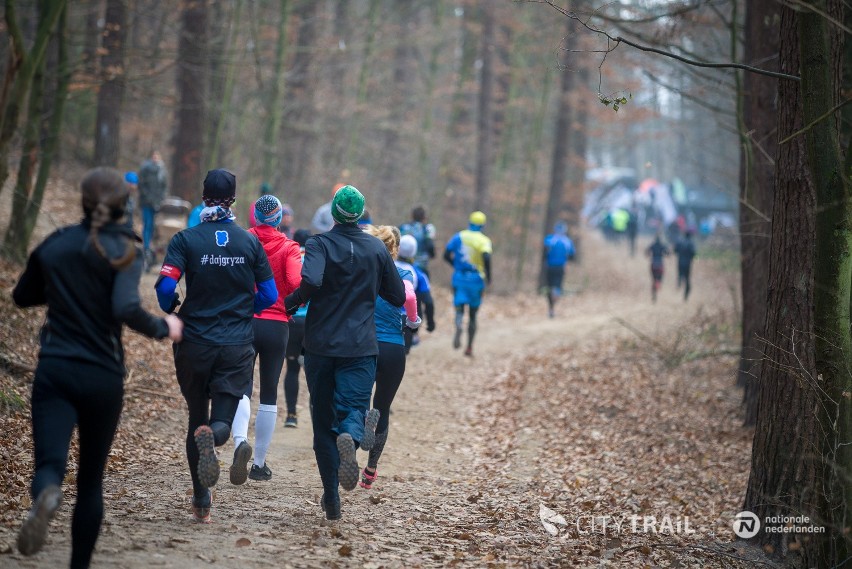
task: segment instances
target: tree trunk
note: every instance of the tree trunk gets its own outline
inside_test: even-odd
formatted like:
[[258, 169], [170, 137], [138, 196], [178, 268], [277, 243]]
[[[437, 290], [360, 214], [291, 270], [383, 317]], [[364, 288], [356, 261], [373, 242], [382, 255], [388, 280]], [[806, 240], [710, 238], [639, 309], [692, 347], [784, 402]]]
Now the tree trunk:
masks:
[[[279, 21], [276, 44], [275, 56], [270, 91], [266, 106], [267, 110], [264, 132], [262, 179], [267, 182], [272, 180], [276, 170], [277, 144], [276, 144], [282, 118], [282, 94], [284, 90], [284, 75], [283, 71], [286, 54], [287, 36], [287, 26], [289, 14], [289, 0], [279, 0]], [[274, 180], [276, 186], [284, 180]]]
[[178, 47], [176, 82], [179, 99], [177, 110], [177, 128], [174, 139], [174, 153], [172, 167], [172, 186], [171, 193], [194, 203], [198, 200], [203, 178], [201, 171], [206, 111], [206, 88], [208, 84], [207, 49], [207, 0], [183, 0], [181, 14], [181, 30]]
[[[745, 424], [754, 426], [757, 416], [757, 379], [760, 375], [764, 347], [762, 341], [766, 313], [772, 210], [773, 206], [775, 158], [777, 151], [777, 105], [778, 79], [747, 72], [743, 78], [740, 127], [742, 149], [740, 167], [740, 219], [742, 314], [742, 342], [738, 381], [744, 388]], [[781, 5], [774, 0], [754, 0], [746, 4], [744, 60], [749, 64], [760, 62], [762, 68], [776, 70], [779, 47], [779, 34], [777, 21]]]
[[[33, 82], [28, 120], [25, 130], [24, 145], [9, 224], [4, 239], [3, 249], [11, 258], [23, 262], [26, 258], [28, 246], [37, 220], [53, 159], [57, 151], [62, 120], [71, 74], [68, 63], [65, 32], [67, 7], [62, 10], [57, 27], [56, 39], [57, 53], [44, 73], [39, 72]], [[44, 89], [45, 77], [57, 82], [51, 89]], [[31, 182], [36, 161], [39, 163], [34, 188]], [[51, 103], [49, 109], [45, 109], [48, 95]]]
[[[773, 211], [768, 293], [765, 329], [766, 343], [758, 388], [759, 411], [756, 422], [751, 468], [743, 509], [754, 512], [762, 522], [768, 516], [806, 514], [819, 523], [816, 515], [819, 498], [816, 487], [822, 478], [823, 463], [813, 450], [817, 448], [819, 423], [817, 413], [820, 403], [815, 377], [813, 304], [815, 236], [814, 213], [816, 194], [814, 181], [808, 169], [804, 137], [798, 136], [779, 147], [775, 172], [775, 198]], [[803, 127], [802, 96], [799, 82], [782, 80], [779, 84], [779, 135], [782, 140]], [[780, 71], [794, 75], [800, 74], [797, 28], [797, 11], [783, 6], [781, 21]], [[795, 534], [766, 532], [762, 528], [755, 540], [777, 554], [785, 555]]]
[[317, 134], [316, 129], [316, 111], [314, 97], [316, 89], [316, 73], [314, 67], [314, 56], [316, 49], [318, 3], [313, 0], [303, 0], [293, 6], [293, 14], [299, 22], [293, 65], [288, 74], [288, 104], [283, 116], [281, 168], [288, 185], [294, 188], [310, 188], [310, 173], [314, 171]]
[[814, 294], [815, 368], [814, 381], [823, 384], [821, 412], [822, 457], [825, 474], [818, 487], [825, 493], [823, 516], [829, 529], [828, 539], [823, 540], [818, 560], [818, 566], [838, 566], [847, 561], [852, 549], [852, 433], [852, 385], [848, 361], [852, 355], [852, 336], [850, 332], [850, 295], [852, 288], [852, 195], [849, 179], [844, 176], [838, 124], [839, 113], [830, 113], [840, 100], [842, 35], [837, 27], [828, 23], [827, 17], [842, 21], [842, 0], [817, 0], [812, 3], [814, 10], [799, 13], [798, 27], [801, 62], [803, 122], [810, 127], [804, 133], [810, 170], [816, 190]]
[[125, 0], [107, 0], [105, 24], [102, 36], [101, 77], [102, 82], [98, 93], [94, 159], [95, 166], [118, 166], [120, 153], [120, 135], [121, 113], [125, 90], [125, 44], [127, 33]]
[[[566, 181], [566, 171], [569, 165], [569, 153], [572, 147], [571, 135], [572, 111], [571, 98], [575, 89], [576, 75], [573, 71], [563, 68], [561, 72], [561, 84], [554, 138], [554, 144], [552, 157], [550, 183], [547, 198], [543, 231], [543, 237], [548, 235], [561, 213], [563, 202], [563, 194]], [[572, 42], [576, 32], [576, 25], [574, 19], [566, 18], [567, 31], [566, 42]], [[546, 261], [542, 259], [541, 276], [544, 275]], [[567, 51], [571, 46], [565, 46]]]
[[480, 80], [478, 126], [478, 135], [474, 200], [472, 209], [479, 210], [488, 209], [489, 201], [488, 195], [493, 154], [492, 143], [494, 134], [493, 127], [494, 56], [495, 47], [494, 43], [495, 31], [494, 13], [491, 6], [487, 6], [487, 0], [483, 0], [481, 5], [483, 26], [481, 55], [482, 61]]
[[8, 157], [11, 139], [18, 130], [20, 114], [24, 106], [37, 68], [41, 65], [53, 30], [66, 3], [66, 0], [56, 0], [48, 2], [39, 21], [34, 41], [29, 51], [26, 50], [17, 19], [14, 0], [6, 0], [4, 17], [10, 38], [9, 61], [0, 100], [0, 192], [9, 174]]
[[[217, 41], [215, 55], [212, 59], [210, 69], [210, 92], [208, 98], [213, 111], [210, 113], [207, 160], [208, 164], [211, 168], [217, 168], [221, 163], [223, 155], [223, 136], [231, 107], [236, 73], [238, 65], [231, 61], [230, 53], [238, 51], [239, 32], [243, 2], [239, 1], [234, 4], [232, 11], [227, 18], [222, 12], [222, 6], [217, 6], [219, 13], [214, 15], [214, 19], [222, 22], [218, 30], [211, 30], [211, 37], [221, 36]], [[225, 80], [220, 80], [224, 74]]]

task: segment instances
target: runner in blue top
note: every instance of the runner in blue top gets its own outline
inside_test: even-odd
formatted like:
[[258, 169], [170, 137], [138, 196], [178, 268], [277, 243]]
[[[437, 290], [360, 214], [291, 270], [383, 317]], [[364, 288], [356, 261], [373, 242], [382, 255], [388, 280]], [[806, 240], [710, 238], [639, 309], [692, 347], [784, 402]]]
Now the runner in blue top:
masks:
[[659, 290], [664, 272], [664, 257], [670, 255], [670, 250], [662, 241], [660, 233], [656, 234], [654, 242], [646, 249], [646, 256], [651, 257], [652, 293], [652, 301], [656, 303], [657, 291]]
[[[193, 485], [193, 511], [197, 521], [205, 523], [210, 521], [211, 488], [219, 479], [219, 465], [214, 446], [220, 446], [229, 440], [233, 420], [239, 403], [252, 379], [255, 354], [253, 346], [253, 316], [277, 301], [278, 293], [266, 253], [256, 237], [235, 223], [230, 207], [235, 199], [236, 179], [230, 171], [218, 169], [208, 172], [203, 184], [203, 199], [207, 207], [201, 213], [202, 224], [177, 233], [169, 244], [156, 286], [160, 307], [169, 314], [180, 304], [176, 290], [177, 283], [183, 276], [187, 293], [178, 313], [184, 324], [184, 342], [174, 346], [174, 358], [177, 380], [187, 404], [189, 416], [186, 449]], [[251, 457], [252, 447], [245, 445], [235, 453], [232, 469], [247, 475], [247, 464]], [[243, 483], [246, 476], [240, 476], [235, 482]]]
[[558, 221], [554, 227], [554, 232], [546, 237], [544, 241], [544, 255], [546, 264], [547, 294], [550, 318], [555, 317], [555, 303], [561, 295], [566, 263], [575, 257], [575, 248], [573, 242], [567, 234], [567, 224], [563, 221]]
[[[375, 380], [375, 391], [372, 402], [373, 410], [378, 411], [378, 420], [375, 431], [375, 440], [370, 450], [367, 466], [362, 470], [360, 486], [369, 490], [377, 477], [377, 466], [387, 440], [389, 425], [390, 408], [404, 375], [406, 360], [406, 352], [403, 334], [404, 329], [415, 330], [419, 327], [421, 320], [418, 315], [413, 283], [414, 275], [409, 271], [397, 265], [397, 271], [403, 280], [406, 294], [406, 301], [403, 308], [395, 307], [380, 297], [376, 299], [375, 316], [376, 335], [379, 351], [377, 362]], [[381, 240], [385, 245], [392, 257], [396, 258], [400, 240], [399, 230], [392, 226], [366, 226], [365, 231]]]
[[476, 211], [469, 216], [469, 228], [454, 235], [446, 246], [443, 258], [454, 267], [452, 282], [456, 312], [455, 322], [456, 328], [452, 345], [456, 350], [461, 346], [462, 326], [465, 306], [469, 306], [468, 340], [465, 355], [472, 356], [472, 345], [476, 330], [476, 317], [484, 289], [491, 281], [491, 261], [492, 247], [491, 240], [481, 232], [487, 220], [484, 212]]

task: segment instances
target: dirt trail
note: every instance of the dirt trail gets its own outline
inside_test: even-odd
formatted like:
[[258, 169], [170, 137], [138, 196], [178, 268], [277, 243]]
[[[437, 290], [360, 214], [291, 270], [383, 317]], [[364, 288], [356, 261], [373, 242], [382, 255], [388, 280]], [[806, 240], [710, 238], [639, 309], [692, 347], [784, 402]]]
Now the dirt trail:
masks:
[[[345, 567], [482, 566], [495, 558], [475, 546], [477, 525], [472, 516], [475, 503], [489, 484], [522, 485], [534, 475], [537, 448], [542, 439], [537, 432], [516, 432], [513, 476], [508, 480], [488, 480], [483, 473], [494, 466], [492, 440], [481, 429], [495, 394], [495, 379], [530, 357], [560, 346], [575, 346], [632, 335], [614, 319], [624, 317], [650, 333], [673, 329], [690, 316], [698, 305], [730, 304], [732, 275], [717, 278], [698, 262], [694, 295], [687, 308], [674, 288], [671, 262], [659, 303], [650, 304], [646, 259], [631, 259], [590, 237], [586, 239], [588, 266], [594, 255], [613, 256], [613, 262], [596, 262], [568, 279], [571, 283], [589, 282], [583, 293], [563, 300], [557, 318], [548, 320], [543, 297], [523, 302], [521, 308], [502, 305], [510, 300], [491, 296], [485, 302], [473, 360], [450, 348], [452, 314], [448, 297], [440, 298], [438, 329], [415, 348], [408, 362], [406, 376], [392, 411], [390, 437], [379, 470], [380, 477], [372, 491], [341, 492], [343, 520], [331, 525], [323, 521], [318, 502], [321, 489], [312, 451], [306, 388], [301, 380], [299, 429], [283, 429], [281, 414], [267, 461], [274, 473], [271, 481], [231, 486], [226, 479], [232, 444], [222, 454], [223, 476], [214, 494], [213, 524], [200, 526], [191, 521], [188, 504], [189, 477], [183, 451], [184, 412], [178, 412], [156, 427], [158, 439], [149, 442], [166, 449], [169, 459], [144, 471], [132, 467], [107, 477], [106, 514], [92, 568], [192, 567]], [[70, 507], [66, 502], [55, 521], [45, 551], [30, 559], [14, 553], [0, 556], [0, 564], [9, 568], [66, 566], [69, 555]], [[516, 523], [536, 529], [528, 559], [518, 565], [536, 566], [537, 555], [552, 545], [538, 523], [538, 511], [528, 511]], [[530, 380], [517, 411], [519, 415], [535, 413], [536, 383]], [[1, 529], [0, 544], [15, 539], [9, 530]], [[367, 455], [358, 453], [361, 464]]]

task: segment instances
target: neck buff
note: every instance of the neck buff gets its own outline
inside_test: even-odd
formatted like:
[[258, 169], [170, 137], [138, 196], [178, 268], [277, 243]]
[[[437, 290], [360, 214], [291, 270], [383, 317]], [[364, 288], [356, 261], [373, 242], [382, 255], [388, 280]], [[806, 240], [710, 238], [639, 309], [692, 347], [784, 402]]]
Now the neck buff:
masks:
[[202, 222], [214, 222], [228, 220], [233, 220], [237, 217], [232, 212], [230, 208], [219, 205], [211, 206], [203, 208], [200, 214], [200, 218]]

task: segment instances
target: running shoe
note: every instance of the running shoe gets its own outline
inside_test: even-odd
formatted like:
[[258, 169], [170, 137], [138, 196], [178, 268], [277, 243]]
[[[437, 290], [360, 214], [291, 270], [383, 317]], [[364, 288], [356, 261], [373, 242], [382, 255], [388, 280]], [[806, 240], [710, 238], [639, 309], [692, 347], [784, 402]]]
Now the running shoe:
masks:
[[338, 470], [339, 483], [344, 490], [351, 491], [357, 486], [360, 470], [357, 463], [356, 451], [353, 439], [349, 433], [343, 433], [337, 437], [336, 443], [339, 454], [340, 462]]
[[359, 484], [362, 488], [367, 489], [371, 489], [373, 483], [377, 478], [377, 469], [372, 474], [368, 473], [366, 467], [362, 472], [361, 476], [361, 480]]
[[35, 554], [42, 549], [47, 537], [49, 523], [55, 514], [62, 501], [62, 492], [58, 485], [50, 485], [40, 492], [35, 503], [28, 514], [20, 529], [17, 540], [17, 547], [22, 554], [27, 556]]
[[193, 496], [192, 501], [192, 509], [194, 520], [198, 523], [207, 524], [211, 522], [211, 516], [210, 516], [212, 501], [212, 494], [208, 488], [205, 495], [200, 497]]
[[367, 413], [365, 419], [365, 424], [364, 433], [361, 440], [360, 447], [363, 451], [368, 451], [372, 449], [375, 443], [375, 432], [380, 416], [380, 412], [376, 409], [370, 409]]
[[272, 475], [271, 470], [265, 462], [261, 468], [255, 464], [252, 465], [251, 469], [248, 474], [248, 478], [258, 481], [267, 481], [271, 479]]
[[461, 327], [456, 327], [456, 330], [453, 339], [453, 348], [458, 350], [461, 346], [461, 341], [462, 331]]
[[467, 357], [472, 357], [472, 347], [469, 346], [465, 349], [464, 354]]
[[215, 446], [214, 435], [211, 428], [207, 425], [201, 425], [195, 430], [194, 435], [195, 442], [199, 453], [199, 460], [197, 468], [197, 473], [200, 484], [206, 488], [210, 488], [216, 484], [218, 480], [220, 472], [220, 466], [215, 451]]
[[325, 493], [323, 493], [320, 504], [327, 520], [339, 520], [341, 517], [341, 505], [339, 496], [335, 496], [327, 501]]
[[252, 448], [247, 441], [243, 440], [234, 451], [234, 455], [233, 462], [230, 468], [229, 473], [230, 482], [235, 485], [240, 485], [246, 482], [248, 475], [248, 464], [252, 456]]
[[284, 426], [288, 428], [298, 428], [298, 421], [296, 413], [288, 413], [284, 423]]

